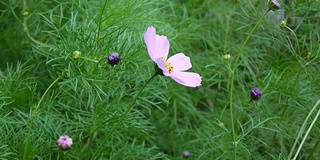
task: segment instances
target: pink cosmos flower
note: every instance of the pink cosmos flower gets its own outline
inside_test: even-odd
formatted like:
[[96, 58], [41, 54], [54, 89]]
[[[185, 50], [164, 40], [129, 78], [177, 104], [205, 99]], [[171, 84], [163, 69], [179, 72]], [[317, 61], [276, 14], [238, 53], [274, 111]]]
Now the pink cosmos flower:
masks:
[[166, 36], [160, 36], [156, 34], [156, 29], [152, 26], [147, 28], [147, 30], [144, 36], [145, 43], [146, 43], [149, 55], [151, 58], [163, 72], [163, 75], [171, 77], [172, 79], [181, 84], [190, 87], [194, 87], [201, 86], [202, 77], [197, 73], [189, 72], [184, 72], [187, 70], [191, 68], [192, 66], [191, 61], [190, 63], [190, 58], [186, 56], [182, 53], [179, 53], [174, 55], [168, 59], [167, 59], [169, 51], [170, 45], [168, 40]]

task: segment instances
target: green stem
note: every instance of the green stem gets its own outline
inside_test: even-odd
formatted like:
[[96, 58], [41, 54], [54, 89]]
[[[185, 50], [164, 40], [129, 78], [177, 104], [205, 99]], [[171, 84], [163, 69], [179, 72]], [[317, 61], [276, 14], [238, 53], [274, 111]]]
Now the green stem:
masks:
[[130, 104], [128, 108], [125, 112], [121, 117], [117, 124], [116, 124], [108, 134], [105, 139], [104, 139], [100, 145], [96, 150], [92, 156], [91, 160], [92, 158], [93, 160], [96, 154], [100, 151], [102, 147], [110, 137], [116, 129], [123, 121], [128, 114], [130, 112], [134, 105], [136, 101], [137, 100], [144, 89], [151, 81], [154, 77], [158, 75], [158, 73], [155, 73], [144, 85], [140, 90], [135, 96], [131, 103]]
[[229, 98], [230, 104], [230, 116], [231, 120], [232, 132], [234, 148], [233, 155], [234, 153], [234, 159], [236, 159], [236, 151], [237, 143], [238, 143], [236, 139], [235, 129], [234, 124], [233, 105], [233, 94], [234, 82], [235, 74], [238, 63], [239, 60], [241, 55], [243, 52], [244, 48], [246, 45], [249, 39], [254, 31], [257, 27], [262, 21], [266, 15], [270, 10], [268, 10], [258, 21], [248, 35], [240, 49], [235, 61], [234, 67], [233, 67], [231, 79], [230, 86], [230, 100]]
[[79, 57], [82, 59], [90, 61], [96, 63], [98, 63], [100, 60], [99, 61], [95, 60], [85, 57]]
[[[312, 114], [315, 110], [319, 104], [320, 102], [320, 100], [318, 100], [318, 101], [311, 110], [307, 116], [305, 120], [300, 129], [293, 146], [292, 147], [288, 157], [290, 159], [291, 155], [292, 156], [295, 146], [298, 144], [299, 138], [300, 137], [302, 136], [303, 131], [306, 127], [306, 125], [308, 121]], [[320, 108], [316, 115], [314, 119], [310, 125], [297, 151], [296, 150], [296, 154], [293, 159], [297, 159], [296, 158], [298, 155], [305, 141], [307, 136], [312, 128], [315, 122], [318, 118], [320, 114]]]
[[298, 55], [301, 56], [300, 48], [298, 39], [294, 31], [286, 25], [285, 24], [285, 28], [289, 30], [294, 36], [297, 44], [298, 50]]
[[[303, 66], [301, 63], [301, 58], [300, 60], [301, 53], [300, 48], [299, 41], [294, 31], [285, 24], [284, 27], [287, 29], [294, 35], [298, 51], [298, 57], [296, 54], [294, 55], [300, 63], [301, 66]], [[294, 89], [299, 80], [299, 77], [302, 71], [302, 68], [300, 68], [298, 73], [297, 75], [297, 79], [296, 77], [293, 87], [294, 85]]]
[[[315, 124], [318, 119], [320, 115], [320, 109], [319, 109], [311, 124], [310, 125], [303, 138], [293, 159], [297, 159], [297, 158], [302, 147], [306, 140], [306, 139], [308, 136], [311, 130]], [[320, 101], [320, 99], [315, 106], [315, 107], [319, 105]], [[303, 128], [305, 127], [303, 126], [302, 126]], [[297, 138], [298, 140], [298, 137]]]
[[[298, 50], [298, 55], [301, 55], [301, 53], [298, 39], [296, 35], [292, 29], [290, 28], [284, 23], [283, 27], [287, 29], [294, 35]], [[296, 79], [293, 85], [293, 88], [295, 88], [295, 85], [296, 87], [298, 80], [299, 82], [300, 73], [301, 75], [302, 68], [300, 68], [298, 74], [296, 75]], [[273, 144], [274, 145], [277, 134], [277, 132], [275, 132], [273, 137], [272, 142], [270, 146], [271, 146], [269, 152], [271, 154], [273, 148]], [[281, 118], [283, 118], [286, 112], [287, 108], [287, 106], [283, 111], [281, 115]], [[295, 55], [294, 56], [298, 59], [296, 60], [300, 60], [297, 58], [299, 56]], [[281, 119], [279, 123], [279, 124], [281, 123]], [[271, 156], [270, 159], [272, 159]]]
[[[8, 0], [8, 3], [11, 11], [13, 15], [16, 19], [23, 27], [23, 29], [27, 35], [30, 40], [35, 43], [39, 45], [44, 45], [44, 43], [42, 43], [36, 40], [30, 35], [27, 24], [27, 16], [29, 15], [24, 15], [23, 18], [23, 22], [20, 21], [18, 17], [15, 13], [11, 5], [11, 0]], [[23, 12], [26, 12], [27, 5], [26, 0], [23, 0]]]
[[27, 152], [29, 148], [31, 133], [33, 127], [33, 123], [34, 119], [38, 113], [38, 110], [40, 105], [44, 99], [44, 98], [47, 94], [50, 89], [51, 89], [53, 85], [59, 81], [61, 77], [58, 77], [55, 81], [54, 80], [46, 90], [39, 101], [37, 105], [35, 106], [34, 111], [31, 112], [31, 118], [29, 127], [28, 132], [27, 138], [26, 139], [26, 143], [24, 149], [24, 151], [23, 160], [26, 160], [30, 158], [27, 158]]

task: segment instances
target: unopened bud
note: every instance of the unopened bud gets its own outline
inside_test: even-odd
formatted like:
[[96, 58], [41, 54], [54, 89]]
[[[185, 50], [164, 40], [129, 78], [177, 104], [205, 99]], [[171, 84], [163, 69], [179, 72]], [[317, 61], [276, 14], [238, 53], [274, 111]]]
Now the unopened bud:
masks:
[[63, 150], [69, 150], [71, 147], [73, 143], [72, 139], [66, 135], [63, 135], [62, 137], [61, 135], [57, 142], [59, 147]]
[[280, 7], [280, 3], [277, 2], [277, 0], [269, 0], [269, 4], [267, 5], [269, 5], [269, 9], [275, 11], [279, 9], [280, 9], [281, 5]]
[[183, 157], [186, 158], [188, 158], [190, 156], [190, 152], [186, 151], [183, 152]]
[[251, 97], [255, 100], [258, 100], [262, 95], [261, 90], [260, 92], [259, 88], [256, 87], [252, 89], [250, 93], [251, 93]]
[[285, 22], [284, 20], [280, 22], [280, 27], [285, 28], [286, 26], [286, 20]]
[[78, 51], [74, 51], [72, 54], [72, 58], [76, 60], [80, 58], [81, 54], [82, 53]]
[[227, 54], [223, 55], [223, 57], [224, 60], [228, 60], [232, 57], [231, 56], [230, 54]]
[[119, 53], [114, 52], [110, 54], [108, 58], [108, 63], [113, 66], [114, 65], [118, 64], [120, 62], [121, 58], [119, 54]]
[[21, 14], [26, 17], [27, 16], [30, 14], [26, 11], [25, 11]]

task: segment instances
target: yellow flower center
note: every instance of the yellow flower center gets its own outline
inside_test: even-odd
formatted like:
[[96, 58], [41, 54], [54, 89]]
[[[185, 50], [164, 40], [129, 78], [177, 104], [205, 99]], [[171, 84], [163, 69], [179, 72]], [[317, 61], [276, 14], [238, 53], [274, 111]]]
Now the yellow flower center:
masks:
[[165, 67], [169, 72], [169, 73], [173, 72], [173, 67], [166, 59], [162, 57], [162, 58], [165, 63]]

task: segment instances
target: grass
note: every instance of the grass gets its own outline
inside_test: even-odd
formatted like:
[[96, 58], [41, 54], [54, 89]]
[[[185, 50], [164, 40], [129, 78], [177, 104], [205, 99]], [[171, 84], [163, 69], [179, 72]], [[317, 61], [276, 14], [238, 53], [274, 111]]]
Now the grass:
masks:
[[[275, 11], [268, 11], [268, 2], [241, 0], [243, 1], [181, 0], [144, 1], [136, 0], [53, 1], [43, 0], [17, 1], [7, 0], [0, 3], [0, 55], [0, 130], [2, 134], [0, 138], [0, 159], [185, 159], [182, 155], [183, 151], [191, 152], [190, 159], [317, 159], [319, 155], [319, 95], [319, 66], [320, 58], [319, 29], [319, 1], [302, 0], [289, 2], [280, 2], [282, 9]], [[199, 73], [202, 77], [202, 86], [194, 88], [185, 87], [165, 76], [157, 76], [148, 81], [156, 71], [154, 62], [149, 58], [143, 36], [148, 26], [155, 26], [158, 34], [167, 36], [170, 42], [170, 56], [181, 52], [190, 57], [193, 66], [190, 71]], [[70, 150], [64, 151], [58, 147], [57, 140], [64, 133], [73, 139], [73, 144]], [[114, 66], [109, 65], [106, 60], [111, 52], [118, 52], [121, 56], [121, 62]], [[262, 97], [258, 100], [251, 100], [250, 89], [257, 87], [262, 91]], [[75, 51], [81, 52], [79, 60], [72, 56]], [[232, 55], [228, 61], [222, 57], [226, 54]]]

